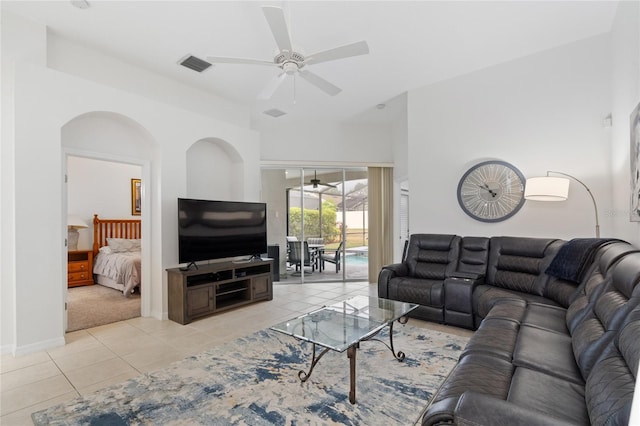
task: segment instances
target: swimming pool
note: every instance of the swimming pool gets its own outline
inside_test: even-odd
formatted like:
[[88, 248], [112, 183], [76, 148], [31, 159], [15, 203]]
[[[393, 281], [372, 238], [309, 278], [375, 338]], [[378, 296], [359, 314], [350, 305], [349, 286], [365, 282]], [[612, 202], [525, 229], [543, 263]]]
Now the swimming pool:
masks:
[[346, 264], [349, 265], [368, 265], [368, 256], [360, 255], [347, 255], [346, 258]]

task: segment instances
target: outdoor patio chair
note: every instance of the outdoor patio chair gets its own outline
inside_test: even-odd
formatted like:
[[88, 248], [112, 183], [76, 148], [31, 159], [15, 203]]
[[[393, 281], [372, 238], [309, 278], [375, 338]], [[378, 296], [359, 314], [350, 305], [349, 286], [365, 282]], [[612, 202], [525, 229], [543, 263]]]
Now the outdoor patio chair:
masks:
[[290, 265], [295, 265], [296, 272], [298, 272], [302, 266], [308, 267], [312, 267], [312, 272], [315, 271], [315, 260], [312, 256], [309, 249], [307, 242], [293, 241], [288, 242], [289, 252], [289, 257], [288, 261]]
[[339, 246], [334, 253], [326, 253], [321, 256], [322, 264], [322, 269], [324, 269], [324, 263], [327, 262], [334, 263], [336, 268], [336, 273], [340, 272], [341, 263], [342, 251], [343, 243], [345, 242], [340, 242]]

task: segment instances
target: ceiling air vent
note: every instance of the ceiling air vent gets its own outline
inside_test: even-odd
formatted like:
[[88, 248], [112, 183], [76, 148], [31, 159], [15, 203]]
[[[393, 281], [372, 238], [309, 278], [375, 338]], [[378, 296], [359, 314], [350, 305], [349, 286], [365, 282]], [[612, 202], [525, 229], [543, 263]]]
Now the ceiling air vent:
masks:
[[273, 109], [267, 110], [263, 112], [263, 113], [272, 117], [277, 118], [282, 116], [286, 114], [287, 113], [283, 111], [278, 109]]
[[192, 55], [188, 55], [179, 61], [179, 64], [185, 67], [200, 73], [211, 67], [212, 64], [208, 62], [196, 57]]

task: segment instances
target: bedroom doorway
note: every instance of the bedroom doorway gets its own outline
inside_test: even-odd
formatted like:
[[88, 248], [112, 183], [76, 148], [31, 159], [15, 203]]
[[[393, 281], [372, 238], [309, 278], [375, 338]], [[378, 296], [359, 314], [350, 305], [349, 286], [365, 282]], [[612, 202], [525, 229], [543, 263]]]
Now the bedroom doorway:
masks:
[[99, 158], [70, 153], [66, 155], [65, 174], [66, 215], [67, 223], [63, 225], [70, 228], [66, 262], [67, 276], [66, 301], [66, 332], [81, 330], [141, 316], [142, 298], [139, 284], [132, 293], [118, 285], [118, 279], [104, 281], [104, 277], [96, 278], [93, 273], [94, 266], [103, 263], [100, 259], [101, 253], [95, 253], [94, 247], [93, 216], [98, 213], [100, 219], [120, 219], [141, 221], [142, 193], [140, 185], [145, 166], [110, 158]]

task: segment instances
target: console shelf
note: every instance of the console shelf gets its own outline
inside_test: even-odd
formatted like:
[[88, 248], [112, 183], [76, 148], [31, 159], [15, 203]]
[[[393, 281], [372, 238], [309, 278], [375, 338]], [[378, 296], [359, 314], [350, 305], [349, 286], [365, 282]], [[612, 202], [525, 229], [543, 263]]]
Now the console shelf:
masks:
[[178, 268], [167, 269], [168, 277], [168, 314], [170, 319], [181, 324], [187, 324], [197, 318], [225, 310], [262, 300], [272, 300], [273, 296], [272, 285], [272, 259], [246, 262], [230, 262], [200, 265], [195, 269], [185, 271]]

